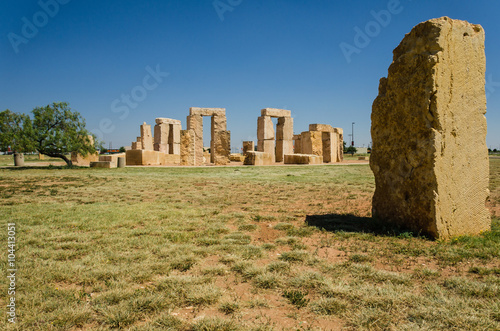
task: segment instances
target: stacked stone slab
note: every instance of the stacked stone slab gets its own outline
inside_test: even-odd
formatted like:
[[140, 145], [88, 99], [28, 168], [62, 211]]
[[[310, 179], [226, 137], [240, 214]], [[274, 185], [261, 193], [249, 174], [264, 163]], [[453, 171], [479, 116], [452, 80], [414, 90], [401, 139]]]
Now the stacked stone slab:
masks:
[[245, 155], [249, 151], [255, 151], [255, 145], [254, 141], [243, 141], [243, 147], [242, 154]]
[[180, 154], [180, 140], [181, 122], [182, 121], [168, 118], [158, 118], [155, 120], [156, 124], [154, 130], [154, 150], [156, 151], [163, 152], [169, 154]]
[[210, 156], [210, 161], [216, 165], [224, 165], [229, 163], [230, 147], [230, 131], [227, 131], [227, 123], [225, 109], [223, 108], [202, 108], [192, 107], [190, 110], [190, 114], [187, 118], [187, 130], [194, 130], [195, 156], [193, 165], [203, 165], [203, 116], [211, 116], [211, 140], [210, 147], [211, 151]]
[[299, 153], [313, 155], [322, 156], [323, 162], [333, 163], [343, 161], [343, 130], [340, 128], [333, 128], [332, 126], [325, 124], [309, 124], [309, 131], [302, 132], [300, 135], [294, 135], [295, 147], [295, 154]]
[[393, 61], [388, 71], [388, 77], [380, 79], [379, 94], [373, 103], [371, 132], [373, 144], [370, 165], [375, 175], [376, 188], [373, 200], [373, 217], [442, 239], [468, 234], [476, 234], [490, 229], [491, 221], [485, 202], [488, 197], [489, 166], [486, 142], [486, 119], [484, 32], [481, 26], [445, 17], [428, 21], [415, 26], [394, 51]]
[[[277, 162], [284, 162], [284, 155], [293, 153], [293, 120], [291, 117], [291, 111], [287, 110], [270, 108], [261, 109], [261, 115], [258, 119], [257, 126], [257, 134], [258, 142], [257, 151], [271, 154], [273, 159]], [[276, 136], [275, 138], [274, 126], [271, 118], [278, 118], [278, 122], [276, 128]]]

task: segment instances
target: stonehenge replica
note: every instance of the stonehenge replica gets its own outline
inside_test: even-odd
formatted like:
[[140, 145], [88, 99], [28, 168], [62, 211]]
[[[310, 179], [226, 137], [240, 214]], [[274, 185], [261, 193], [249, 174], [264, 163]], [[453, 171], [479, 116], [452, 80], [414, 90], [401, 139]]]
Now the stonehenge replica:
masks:
[[486, 119], [484, 31], [481, 26], [445, 17], [417, 24], [393, 52], [393, 61], [388, 70], [388, 77], [380, 79], [379, 94], [373, 103], [371, 132], [373, 141], [370, 165], [375, 175], [376, 187], [373, 198], [372, 213], [375, 218], [441, 239], [470, 234], [476, 234], [490, 229], [491, 223], [490, 216], [485, 204], [488, 197], [489, 163], [486, 142]]
[[[267, 108], [261, 110], [261, 114], [257, 122], [257, 151], [254, 141], [243, 141], [243, 154], [230, 154], [230, 133], [227, 129], [226, 109], [222, 108], [205, 108], [191, 107], [187, 119], [187, 129], [183, 131], [181, 121], [168, 118], [156, 118], [154, 131], [149, 124], [143, 123], [140, 127], [140, 135], [131, 145], [131, 149], [126, 152], [126, 165], [168, 165], [201, 166], [206, 164], [221, 165], [226, 165], [232, 162], [242, 162], [246, 165], [272, 165], [277, 163], [292, 164], [312, 164], [335, 163], [343, 161], [343, 132], [341, 128], [335, 128], [325, 124], [311, 124], [309, 130], [298, 135], [294, 135], [293, 128], [293, 120], [290, 110]], [[211, 116], [211, 138], [209, 152], [203, 147], [203, 116]], [[276, 131], [274, 127], [273, 118], [277, 119]]]

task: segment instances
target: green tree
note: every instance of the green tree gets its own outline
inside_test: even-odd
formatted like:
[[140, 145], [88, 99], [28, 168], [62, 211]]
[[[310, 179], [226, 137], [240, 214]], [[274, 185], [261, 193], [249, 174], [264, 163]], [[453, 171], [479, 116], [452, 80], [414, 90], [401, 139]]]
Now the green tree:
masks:
[[14, 154], [15, 165], [23, 165], [23, 153], [32, 152], [35, 150], [33, 142], [30, 138], [32, 133], [32, 123], [30, 117], [24, 114], [14, 113], [7, 109], [6, 111], [0, 112], [0, 150], [6, 150], [10, 147]]
[[345, 152], [348, 154], [349, 152], [352, 156], [353, 155], [357, 152], [357, 150], [355, 147], [351, 146], [348, 146], [350, 147], [347, 147]]
[[119, 152], [121, 153], [125, 153], [126, 151], [125, 146], [124, 148], [123, 146], [119, 148]]
[[[96, 137], [85, 128], [85, 119], [77, 112], [71, 110], [66, 102], [54, 103], [45, 107], [38, 107], [33, 110], [33, 131], [32, 138], [36, 148], [39, 152], [48, 156], [60, 158], [64, 160], [68, 166], [72, 166], [71, 158], [67, 158], [66, 154], [73, 152], [86, 156], [90, 153], [92, 154], [96, 152]], [[88, 136], [93, 136], [90, 140]]]

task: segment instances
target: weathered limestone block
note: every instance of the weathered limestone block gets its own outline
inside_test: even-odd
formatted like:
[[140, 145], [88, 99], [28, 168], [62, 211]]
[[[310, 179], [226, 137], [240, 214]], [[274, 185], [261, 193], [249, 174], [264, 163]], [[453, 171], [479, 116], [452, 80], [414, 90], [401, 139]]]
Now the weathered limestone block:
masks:
[[168, 124], [177, 125], [181, 125], [181, 121], [179, 120], [168, 118], [156, 118], [155, 120], [156, 124]]
[[291, 140], [277, 140], [276, 143], [276, 147], [275, 154], [276, 162], [283, 162], [284, 160], [284, 155], [287, 154], [293, 154], [293, 141]]
[[272, 118], [269, 116], [260, 116], [262, 117], [258, 117], [257, 130], [257, 136], [258, 140], [268, 140], [275, 139], [274, 124], [273, 126]]
[[388, 78], [381, 78], [378, 96], [373, 103], [371, 132], [373, 143], [370, 165], [375, 175], [376, 188], [373, 200], [373, 217], [442, 239], [468, 234], [475, 234], [490, 229], [491, 221], [485, 202], [488, 196], [489, 167], [486, 143], [486, 119], [484, 32], [481, 26], [445, 17], [424, 22], [414, 27], [394, 51], [393, 61], [388, 71]]
[[322, 164], [323, 162], [323, 156], [304, 154], [286, 154], [284, 157], [284, 164]]
[[156, 119], [157, 123], [154, 128], [154, 150], [157, 151], [168, 153], [169, 149], [169, 145], [170, 125], [167, 123], [158, 123], [158, 119]]
[[261, 110], [261, 116], [280, 117], [291, 117], [291, 112], [290, 110], [278, 109], [270, 108], [266, 108]]
[[125, 157], [126, 155], [126, 153], [121, 153], [117, 154], [101, 155], [99, 157], [99, 161], [110, 162], [111, 162], [111, 168], [116, 168], [117, 166], [118, 158], [121, 157]]
[[205, 108], [195, 107], [191, 107], [190, 110], [190, 115], [210, 116], [216, 115], [221, 116], [226, 116], [226, 112], [225, 108]]
[[301, 152], [304, 154], [312, 154], [321, 156], [323, 152], [322, 141], [322, 131], [305, 131], [307, 132], [302, 132], [301, 137]]
[[[180, 144], [181, 142], [180, 136], [180, 132], [182, 128], [180, 123], [176, 124], [171, 124], [170, 129], [169, 144]], [[174, 153], [173, 153], [171, 154], [176, 154]]]
[[323, 131], [322, 134], [322, 139], [323, 151], [322, 153], [323, 157], [323, 161], [328, 163], [332, 162], [336, 162], [337, 156], [336, 157], [337, 147], [337, 139], [338, 135], [336, 133], [332, 132], [327, 132]]
[[243, 141], [243, 155], [246, 155], [247, 151], [254, 151], [255, 149], [255, 145], [254, 141]]
[[334, 132], [334, 128], [330, 125], [324, 124], [310, 124], [309, 127], [309, 131], [313, 131], [330, 132]]
[[195, 134], [194, 130], [181, 130], [180, 135], [181, 140], [180, 149], [180, 157], [181, 157], [180, 161], [181, 165], [188, 166], [195, 166]]
[[[204, 161], [203, 160], [203, 116], [199, 114], [194, 114], [187, 117], [187, 130], [193, 130], [194, 134], [195, 152], [195, 161], [194, 165], [203, 165]], [[192, 110], [194, 108], [191, 108], [191, 112]]]
[[231, 153], [229, 158], [231, 162], [244, 162], [245, 156], [241, 154], [237, 153], [233, 153], [232, 155]]
[[261, 152], [252, 151], [248, 151], [246, 156], [245, 158], [244, 165], [270, 165], [274, 164], [274, 154]]
[[91, 162], [95, 162], [99, 161], [99, 154], [97, 153], [92, 154], [88, 154], [84, 156], [75, 152], [71, 152], [71, 160], [73, 165], [80, 166], [89, 166]]
[[294, 153], [299, 154], [301, 153], [301, 148], [302, 150], [301, 143], [301, 134], [298, 134], [293, 136], [294, 148]]
[[334, 134], [335, 132], [337, 137], [336, 152], [336, 161], [333, 162], [343, 162], [343, 154], [344, 156], [343, 149], [343, 129], [341, 128], [334, 128]]
[[225, 165], [230, 162], [229, 158], [230, 154], [230, 131], [219, 131], [214, 137], [213, 149], [211, 149], [211, 157], [215, 165]]
[[151, 126], [146, 124], [146, 122], [145, 122], [140, 126], [141, 134], [141, 141], [142, 149], [147, 150], [154, 150], [153, 143], [153, 138], [151, 128]]
[[272, 154], [274, 155], [275, 153], [275, 141], [273, 140], [259, 140], [258, 143], [257, 149], [260, 153], [261, 152]]
[[276, 139], [279, 140], [292, 140], [293, 138], [293, 118], [289, 117], [279, 117], [278, 120], [276, 128]]
[[161, 152], [149, 150], [127, 150], [126, 153], [126, 165], [168, 165], [166, 164], [176, 165], [180, 164], [180, 155], [171, 155]]

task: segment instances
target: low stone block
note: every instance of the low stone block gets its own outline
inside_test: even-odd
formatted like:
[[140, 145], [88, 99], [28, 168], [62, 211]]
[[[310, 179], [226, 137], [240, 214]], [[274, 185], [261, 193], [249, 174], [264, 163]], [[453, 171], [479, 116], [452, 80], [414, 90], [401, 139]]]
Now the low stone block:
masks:
[[120, 153], [118, 154], [100, 155], [99, 157], [99, 161], [110, 162], [111, 162], [111, 166], [112, 168], [116, 168], [117, 166], [118, 158], [121, 157], [125, 157], [126, 155], [126, 153]]
[[180, 155], [173, 155], [155, 151], [145, 150], [130, 150], [126, 152], [126, 164], [129, 165], [176, 165], [180, 164]]
[[306, 154], [288, 154], [284, 156], [284, 163], [287, 164], [308, 164], [312, 165], [321, 164], [323, 163], [323, 159], [322, 156]]
[[274, 164], [274, 154], [260, 152], [252, 151], [248, 151], [244, 162], [245, 165], [255, 165], [259, 166], [266, 165], [270, 165]]
[[245, 156], [241, 154], [237, 153], [239, 154], [234, 153], [230, 155], [230, 161], [233, 162], [244, 162], [245, 158]]
[[89, 166], [91, 162], [95, 162], [99, 161], [99, 155], [98, 153], [92, 154], [87, 154], [86, 156], [82, 156], [82, 155], [72, 151], [71, 156], [71, 160], [73, 165], [80, 166]]

